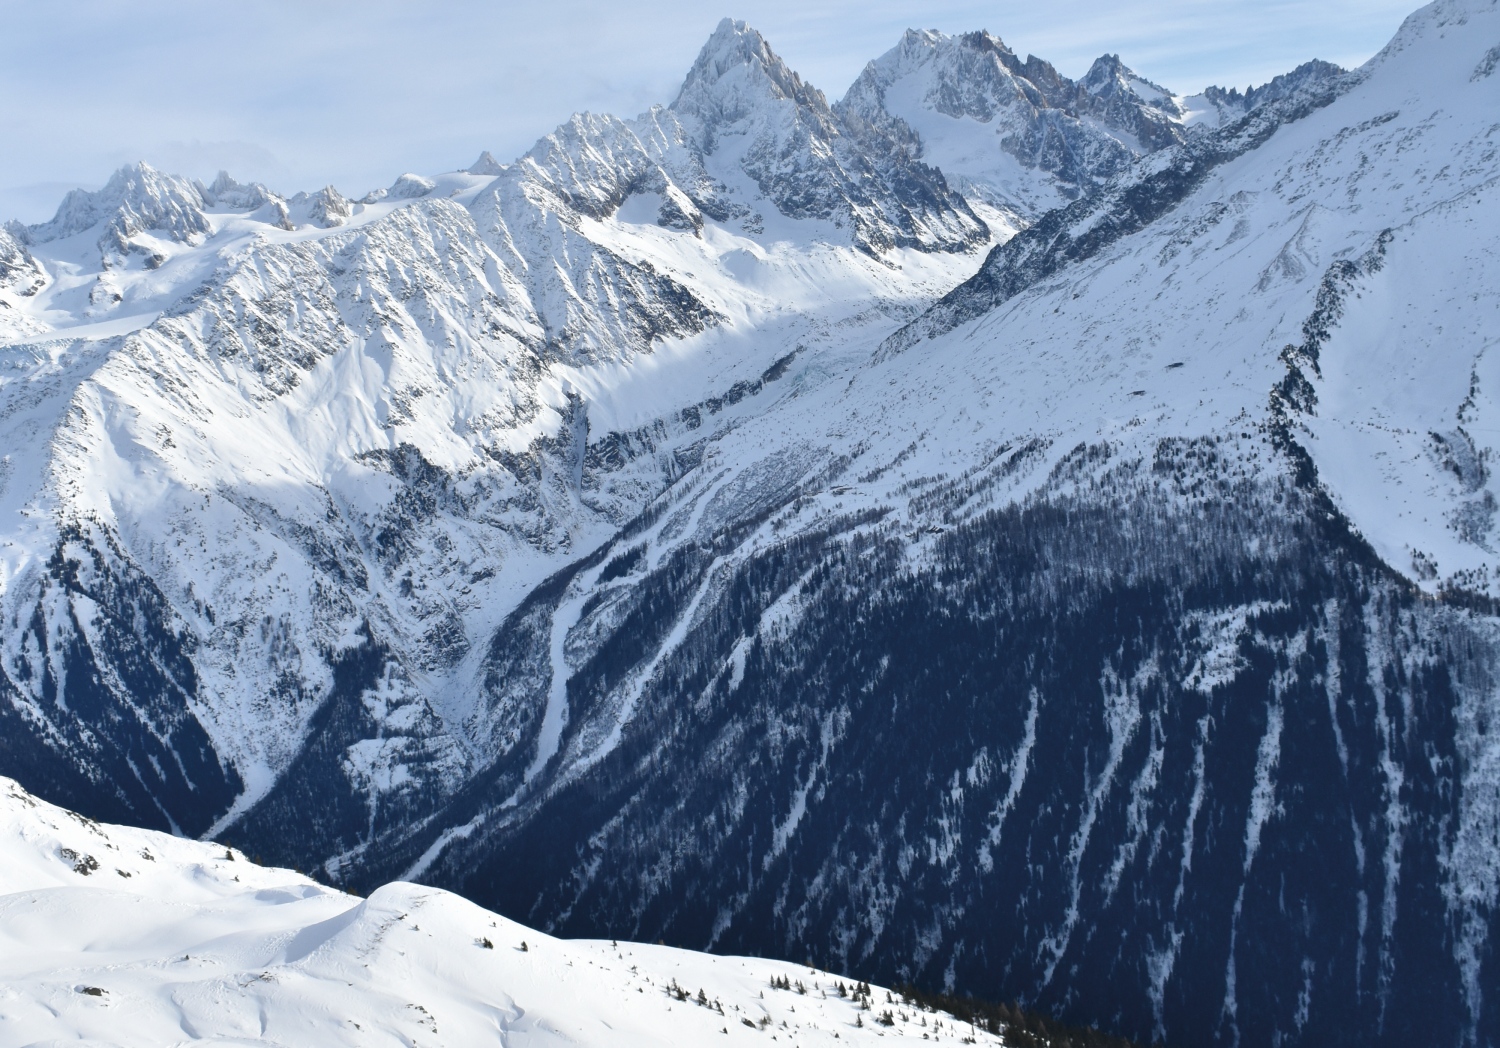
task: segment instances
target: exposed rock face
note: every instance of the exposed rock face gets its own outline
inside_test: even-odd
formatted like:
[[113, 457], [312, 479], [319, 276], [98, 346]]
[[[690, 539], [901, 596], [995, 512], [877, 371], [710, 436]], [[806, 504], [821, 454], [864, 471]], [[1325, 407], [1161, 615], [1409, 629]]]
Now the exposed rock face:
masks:
[[388, 197], [395, 199], [413, 199], [428, 195], [435, 187], [435, 183], [430, 179], [411, 173], [401, 175], [386, 192]]
[[467, 169], [470, 174], [485, 176], [493, 176], [501, 173], [503, 167], [487, 149], [480, 154], [476, 161]]
[[599, 362], [625, 352], [645, 352], [655, 339], [699, 333], [716, 320], [718, 315], [686, 286], [647, 263], [635, 263], [603, 244], [592, 243], [580, 230], [581, 222], [609, 218], [632, 193], [657, 191], [666, 207], [676, 194], [693, 217], [698, 213], [695, 205], [671, 185], [631, 131], [620, 121], [579, 116], [542, 142], [481, 192], [472, 207], [480, 232], [511, 271], [526, 275], [537, 317], [556, 358], [574, 363]]
[[100, 244], [107, 249], [128, 250], [128, 242], [134, 234], [150, 231], [184, 244], [210, 233], [211, 227], [204, 212], [209, 205], [197, 184], [159, 172], [143, 162], [119, 169], [102, 189], [96, 192], [74, 190], [67, 195], [54, 218], [50, 222], [30, 227], [32, 241], [40, 244], [70, 236], [103, 224]]
[[331, 228], [344, 224], [352, 215], [352, 208], [348, 200], [341, 195], [334, 187], [330, 185], [321, 190], [310, 198], [308, 214], [310, 221], [325, 228]]
[[237, 181], [226, 171], [220, 171], [214, 182], [202, 194], [208, 204], [244, 210], [254, 210], [270, 202], [274, 196], [264, 185], [257, 183], [246, 185]]
[[1028, 220], [1079, 195], [1088, 194], [1130, 167], [1140, 156], [1184, 142], [1197, 126], [1242, 117], [1255, 107], [1341, 74], [1337, 67], [1316, 61], [1245, 95], [1211, 88], [1204, 95], [1184, 99], [1134, 73], [1115, 54], [1100, 57], [1081, 80], [1074, 82], [1034, 55], [1022, 60], [1000, 40], [985, 31], [952, 36], [932, 31], [908, 31], [898, 46], [869, 65], [834, 109], [848, 126], [876, 130], [887, 139], [904, 144], [908, 153], [940, 167], [952, 185]]
[[1208, 87], [1201, 96], [1212, 102], [1222, 113], [1221, 121], [1234, 119], [1259, 106], [1278, 101], [1291, 95], [1317, 89], [1320, 84], [1335, 80], [1344, 75], [1344, 71], [1331, 63], [1315, 60], [1303, 64], [1287, 74], [1280, 74], [1264, 85], [1249, 88], [1243, 93], [1234, 88]]
[[939, 173], [919, 162], [873, 127], [851, 136], [818, 90], [803, 82], [769, 47], [760, 35], [742, 23], [724, 19], [698, 57], [671, 109], [687, 126], [693, 144], [720, 169], [739, 169], [786, 217], [823, 219], [852, 226], [855, 243], [876, 253], [900, 246], [929, 250], [960, 250], [985, 241], [989, 233], [961, 196], [949, 189]]
[[[22, 296], [32, 295], [46, 283], [45, 269], [32, 257], [26, 246], [26, 242], [19, 238], [10, 229], [0, 228], [0, 290], [6, 290]], [[23, 228], [17, 231], [24, 235], [27, 231]]]

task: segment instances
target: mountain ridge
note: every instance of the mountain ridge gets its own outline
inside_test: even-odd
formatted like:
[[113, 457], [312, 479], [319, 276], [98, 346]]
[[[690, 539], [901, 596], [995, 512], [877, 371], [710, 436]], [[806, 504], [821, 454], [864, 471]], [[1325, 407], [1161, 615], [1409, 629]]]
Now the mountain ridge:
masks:
[[9, 1000], [0, 1027], [7, 1039], [30, 1042], [58, 1034], [124, 1045], [153, 1045], [173, 1036], [280, 1045], [364, 1044], [371, 1035], [420, 1040], [435, 1035], [459, 1044], [503, 1037], [508, 1044], [694, 1045], [712, 1036], [748, 1040], [773, 1029], [819, 1044], [875, 1043], [889, 1030], [999, 1046], [1000, 1034], [890, 992], [796, 964], [751, 958], [708, 957], [658, 944], [556, 940], [439, 890], [399, 883], [384, 886], [365, 898], [344, 895], [291, 870], [263, 868], [232, 848], [100, 823], [42, 802], [9, 780], [0, 780], [0, 823], [9, 862], [0, 890], [9, 935], [0, 954]]

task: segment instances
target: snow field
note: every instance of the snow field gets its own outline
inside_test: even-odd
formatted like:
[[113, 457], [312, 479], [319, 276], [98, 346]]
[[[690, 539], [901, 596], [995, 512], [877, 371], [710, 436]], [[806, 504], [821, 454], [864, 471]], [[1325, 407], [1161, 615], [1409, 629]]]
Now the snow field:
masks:
[[[398, 881], [362, 899], [326, 888], [293, 871], [264, 868], [221, 846], [94, 822], [35, 799], [10, 779], [0, 781], [0, 1043], [11, 1045], [159, 1046], [176, 1044], [330, 1046], [681, 1046], [722, 1044], [857, 1045], [892, 1037], [952, 1043], [1003, 1043], [939, 1013], [921, 1013], [875, 986], [868, 1011], [834, 989], [854, 984], [810, 967], [753, 958], [717, 957], [657, 945], [553, 939], [439, 890]], [[889, 1010], [892, 1026], [877, 1021]]]

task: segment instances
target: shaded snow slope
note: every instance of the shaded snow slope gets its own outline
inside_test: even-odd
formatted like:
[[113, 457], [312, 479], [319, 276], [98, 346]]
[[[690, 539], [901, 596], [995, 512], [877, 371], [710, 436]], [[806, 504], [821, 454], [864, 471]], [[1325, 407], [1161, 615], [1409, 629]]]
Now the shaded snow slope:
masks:
[[[951, 1043], [1001, 1044], [1001, 1039], [942, 1016], [887, 1002], [888, 991], [872, 986], [873, 1011], [834, 987], [848, 985], [826, 972], [776, 961], [723, 957], [627, 942], [559, 940], [514, 923], [444, 891], [401, 882], [383, 886], [365, 900], [328, 889], [290, 871], [259, 866], [234, 850], [88, 820], [30, 796], [11, 780], [0, 778], [0, 835], [6, 860], [0, 881], [0, 1040], [8, 1044], [151, 1045], [189, 1043], [296, 1046], [361, 1045], [382, 1041], [412, 1045], [684, 1045], [758, 1043], [775, 1035], [798, 1044], [873, 1044], [901, 1035]], [[875, 1020], [889, 1009], [894, 1023], [888, 1029]], [[786, 979], [794, 989], [774, 989], [772, 980]]]
[[286, 198], [222, 174], [208, 187], [139, 166], [123, 168], [100, 192], [71, 194], [52, 223], [8, 230], [0, 241], [0, 322], [7, 334], [0, 385], [0, 503], [9, 522], [0, 555], [0, 693], [26, 762], [71, 764], [58, 788], [95, 794], [111, 815], [196, 834], [248, 811], [310, 747], [319, 710], [347, 699], [359, 708], [331, 756], [364, 832], [421, 816], [473, 773], [530, 741], [540, 712], [496, 694], [481, 663], [492, 631], [528, 590], [565, 560], [595, 548], [695, 463], [689, 446], [705, 431], [735, 426], [745, 396], [807, 347], [840, 343], [845, 332], [886, 332], [973, 271], [986, 230], [940, 180], [890, 159], [915, 180], [869, 187], [870, 156], [848, 143], [822, 168], [828, 110], [820, 96], [783, 97], [776, 83], [796, 79], [751, 29], [726, 22], [688, 81], [711, 98], [744, 81], [747, 110], [716, 129], [723, 139], [786, 134], [790, 177], [835, 183], [827, 208], [787, 204], [781, 172], [725, 148], [711, 154], [672, 110], [658, 108], [633, 121], [579, 114], [509, 167], [487, 162], [432, 178], [409, 175], [355, 204], [331, 188]]

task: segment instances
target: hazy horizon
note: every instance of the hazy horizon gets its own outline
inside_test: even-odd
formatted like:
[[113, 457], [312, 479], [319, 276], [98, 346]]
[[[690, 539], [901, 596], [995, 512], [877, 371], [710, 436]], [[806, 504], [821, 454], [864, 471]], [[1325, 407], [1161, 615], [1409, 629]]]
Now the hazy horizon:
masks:
[[630, 116], [671, 99], [704, 40], [724, 14], [749, 21], [802, 76], [836, 100], [868, 61], [891, 49], [907, 27], [933, 28], [952, 33], [988, 28], [1020, 54], [1035, 53], [1075, 78], [1101, 53], [1116, 53], [1141, 74], [1180, 92], [1259, 83], [1314, 57], [1354, 67], [1375, 54], [1415, 5], [1409, 0], [1167, 2], [1068, 0], [1048, 6], [951, 0], [925, 5], [837, 0], [812, 7], [783, 0], [742, 0], [729, 12], [673, 0], [645, 5], [566, 0], [542, 8], [458, 0], [417, 11], [397, 2], [293, 4], [288, 0], [257, 0], [210, 19], [184, 0], [158, 0], [128, 8], [92, 0], [61, 7], [0, 0], [14, 57], [0, 72], [0, 87], [9, 101], [0, 124], [8, 148], [0, 159], [0, 217], [36, 222], [50, 217], [67, 188], [100, 186], [120, 164], [143, 159], [165, 170], [210, 179], [221, 167], [285, 193], [332, 184], [353, 195], [388, 184], [403, 171], [436, 172], [469, 164], [485, 148], [508, 162], [574, 112], [584, 110]]

